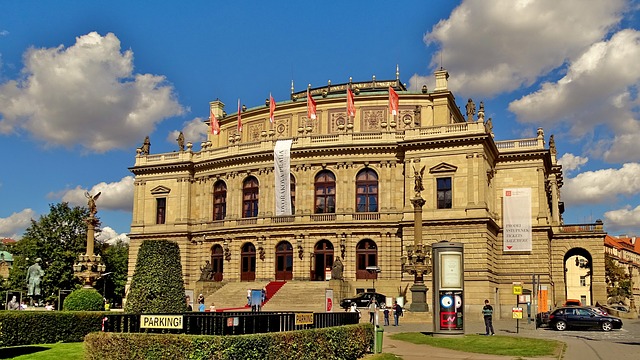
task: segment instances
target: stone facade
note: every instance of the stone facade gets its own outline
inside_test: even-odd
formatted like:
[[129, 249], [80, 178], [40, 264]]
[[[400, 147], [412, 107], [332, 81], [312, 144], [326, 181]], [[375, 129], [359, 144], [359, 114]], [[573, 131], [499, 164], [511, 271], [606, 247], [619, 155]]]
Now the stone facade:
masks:
[[[560, 192], [563, 171], [557, 163], [554, 144], [547, 147], [542, 128], [534, 139], [494, 141], [491, 119], [485, 121], [483, 106], [477, 117], [464, 118], [447, 86], [448, 72], [436, 71], [436, 87], [434, 91], [408, 92], [398, 80], [343, 84], [308, 90], [317, 102], [317, 120], [307, 119], [306, 92], [292, 93], [290, 101], [278, 102], [273, 125], [269, 120], [269, 107], [250, 108], [242, 113], [243, 132], [237, 132], [236, 114], [226, 115], [221, 101], [210, 102], [211, 111], [220, 120], [221, 134], [211, 134], [196, 152], [189, 143], [185, 151], [161, 154], [138, 154], [131, 170], [135, 175], [134, 209], [132, 218], [129, 277], [133, 274], [140, 242], [146, 239], [172, 239], [180, 245], [186, 289], [194, 289], [207, 259], [217, 268], [217, 281], [267, 281], [285, 278], [304, 281], [325, 280], [321, 265], [330, 266], [334, 258], [342, 257], [344, 280], [352, 291], [373, 288], [392, 297], [398, 296], [398, 290], [413, 282], [413, 277], [403, 272], [402, 258], [414, 238], [414, 212], [410, 200], [414, 195], [415, 169], [425, 168], [423, 179], [422, 240], [426, 244], [446, 240], [464, 243], [465, 306], [469, 314], [479, 313], [485, 297], [496, 304], [498, 316], [509, 316], [513, 305], [512, 282], [520, 282], [530, 290], [532, 275], [537, 274], [548, 291], [548, 304], [562, 304], [566, 293], [563, 264], [577, 247], [592, 261], [592, 302], [606, 300], [604, 281], [603, 226], [595, 224], [568, 226], [562, 223]], [[503, 252], [502, 194], [504, 188], [531, 188], [532, 251]], [[275, 216], [274, 144], [278, 139], [292, 139], [290, 172], [295, 182], [295, 213], [283, 216]], [[335, 177], [335, 205], [318, 213], [317, 178], [328, 171]], [[247, 180], [257, 180], [257, 212], [246, 216]], [[372, 186], [362, 187], [373, 203], [360, 211], [359, 173], [377, 178]], [[216, 186], [224, 186], [224, 217], [214, 221]], [[356, 115], [350, 119], [346, 112], [346, 87], [354, 88]], [[388, 89], [391, 85], [399, 94], [398, 116], [390, 116]], [[381, 272], [376, 276], [363, 271], [364, 265], [380, 267]], [[424, 278], [430, 288], [431, 276]]]

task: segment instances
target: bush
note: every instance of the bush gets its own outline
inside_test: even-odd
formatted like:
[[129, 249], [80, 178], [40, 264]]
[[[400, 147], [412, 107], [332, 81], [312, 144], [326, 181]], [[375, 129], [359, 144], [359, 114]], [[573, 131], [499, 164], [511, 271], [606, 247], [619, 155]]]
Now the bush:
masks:
[[82, 342], [85, 335], [100, 330], [105, 312], [77, 312], [55, 311], [0, 311], [0, 347], [36, 344], [49, 344], [59, 342]]
[[65, 299], [63, 305], [63, 310], [68, 311], [99, 311], [104, 310], [104, 301], [102, 296], [98, 292], [98, 291], [92, 288], [83, 288], [72, 291]]
[[355, 360], [363, 356], [373, 341], [373, 328], [370, 323], [318, 329], [249, 335], [227, 336], [202, 336], [188, 335], [127, 333], [90, 333], [85, 339], [85, 349], [86, 359], [156, 359], [161, 358], [202, 359], [244, 359], [251, 360], [276, 359], [280, 360], [333, 359]]
[[138, 314], [143, 313], [154, 313], [158, 314], [169, 313], [181, 313], [187, 310], [185, 299], [185, 294], [180, 257], [180, 251], [178, 245], [174, 242], [166, 240], [144, 240], [140, 247], [125, 308], [125, 312]]

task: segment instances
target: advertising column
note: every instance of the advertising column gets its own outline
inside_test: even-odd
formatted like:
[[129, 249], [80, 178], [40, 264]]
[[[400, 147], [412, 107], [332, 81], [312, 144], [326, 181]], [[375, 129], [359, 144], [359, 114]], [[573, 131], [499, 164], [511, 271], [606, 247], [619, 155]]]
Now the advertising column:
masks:
[[464, 255], [462, 243], [444, 241], [432, 244], [433, 276], [433, 281], [434, 311], [433, 322], [434, 336], [441, 335], [464, 335], [464, 270], [463, 259]]

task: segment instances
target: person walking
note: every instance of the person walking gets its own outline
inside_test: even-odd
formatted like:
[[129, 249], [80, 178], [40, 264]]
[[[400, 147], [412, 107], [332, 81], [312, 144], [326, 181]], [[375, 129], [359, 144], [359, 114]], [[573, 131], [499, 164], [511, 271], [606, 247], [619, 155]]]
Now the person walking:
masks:
[[394, 326], [399, 326], [399, 317], [403, 316], [403, 310], [401, 306], [395, 301], [393, 306], [394, 314]]
[[484, 302], [485, 304], [482, 310], [486, 330], [485, 335], [490, 336], [491, 336], [495, 335], [494, 328], [493, 329], [492, 319], [493, 309], [491, 305], [490, 306], [489, 301], [487, 298]]
[[388, 326], [389, 324], [389, 309], [386, 307], [385, 307], [383, 312], [384, 314], [384, 326]]
[[370, 321], [373, 325], [377, 325], [375, 323], [375, 315], [378, 307], [375, 298], [374, 299], [373, 297], [368, 307], [368, 309], [370, 317]]

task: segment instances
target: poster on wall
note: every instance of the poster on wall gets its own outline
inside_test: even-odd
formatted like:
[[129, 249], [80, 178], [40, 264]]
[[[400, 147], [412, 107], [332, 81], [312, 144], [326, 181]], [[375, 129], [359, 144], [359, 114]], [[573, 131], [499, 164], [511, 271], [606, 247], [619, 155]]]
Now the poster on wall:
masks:
[[531, 203], [531, 188], [510, 188], [503, 190], [503, 251], [507, 252], [520, 251], [532, 251], [532, 245]]

